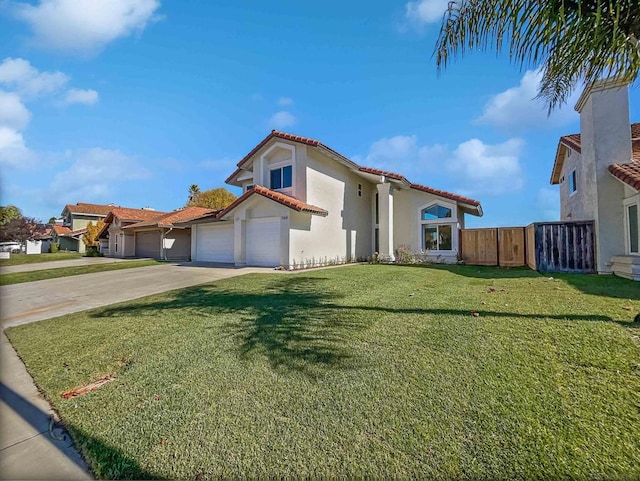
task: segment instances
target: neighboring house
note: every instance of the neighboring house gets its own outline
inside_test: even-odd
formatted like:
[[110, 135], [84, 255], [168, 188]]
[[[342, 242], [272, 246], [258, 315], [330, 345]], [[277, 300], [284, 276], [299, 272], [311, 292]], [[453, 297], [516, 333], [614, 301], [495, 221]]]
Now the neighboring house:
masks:
[[61, 225], [55, 225], [52, 227], [51, 238], [51, 243], [57, 243], [59, 250], [63, 250], [85, 252], [85, 246], [81, 239], [83, 234], [86, 232], [86, 229], [81, 229], [73, 231], [68, 227]]
[[595, 259], [598, 273], [619, 275], [631, 279], [640, 280], [640, 251], [639, 247], [640, 203], [640, 123], [630, 124], [628, 90], [625, 84], [610, 79], [599, 81], [585, 89], [575, 107], [580, 114], [580, 133], [560, 137], [551, 178], [551, 184], [560, 184], [561, 221], [594, 220], [596, 235]]
[[104, 255], [112, 257], [155, 257], [146, 254], [155, 253], [151, 245], [153, 242], [148, 242], [144, 235], [140, 236], [140, 240], [136, 249], [136, 233], [131, 231], [125, 232], [123, 228], [130, 225], [145, 221], [149, 221], [157, 217], [166, 213], [147, 208], [139, 209], [116, 207], [111, 209], [104, 221], [104, 225], [96, 237], [100, 243], [100, 250]]
[[399, 174], [361, 166], [316, 140], [274, 130], [238, 163], [237, 169], [225, 182], [243, 189], [244, 194], [223, 211], [205, 215], [186, 224], [192, 227], [191, 260], [230, 263], [240, 266], [281, 266], [285, 268], [320, 265], [369, 258], [376, 252], [382, 260], [393, 260], [395, 249], [402, 245], [415, 252], [427, 252], [431, 259], [443, 262], [457, 261], [460, 228], [464, 227], [464, 214], [482, 216], [481, 203], [470, 198], [412, 183]]
[[85, 252], [85, 246], [81, 236], [86, 232], [86, 227], [90, 221], [96, 224], [100, 219], [105, 219], [108, 214], [115, 206], [114, 204], [98, 204], [80, 203], [66, 205], [61, 213], [62, 225], [55, 226], [52, 235], [52, 242], [56, 242], [60, 244], [59, 248], [62, 250], [68, 250], [77, 251], [81, 253]]
[[134, 209], [114, 208], [107, 217], [103, 228], [98, 235], [102, 253], [111, 257], [140, 257], [170, 260], [189, 260], [191, 253], [191, 228], [183, 224], [175, 225], [179, 222], [185, 222], [193, 218], [214, 212], [213, 210], [199, 207], [187, 207], [167, 213], [146, 209]]

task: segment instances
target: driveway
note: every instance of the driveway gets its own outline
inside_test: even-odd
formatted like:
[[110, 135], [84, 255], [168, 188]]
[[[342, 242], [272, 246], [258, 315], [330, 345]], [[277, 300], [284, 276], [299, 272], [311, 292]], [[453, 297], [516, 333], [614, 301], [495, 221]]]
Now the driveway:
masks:
[[4, 286], [0, 286], [0, 315], [2, 328], [13, 326], [116, 303], [167, 291], [254, 272], [273, 273], [273, 268], [249, 268], [215, 267], [206, 264], [184, 263], [182, 264], [168, 264], [80, 275]]

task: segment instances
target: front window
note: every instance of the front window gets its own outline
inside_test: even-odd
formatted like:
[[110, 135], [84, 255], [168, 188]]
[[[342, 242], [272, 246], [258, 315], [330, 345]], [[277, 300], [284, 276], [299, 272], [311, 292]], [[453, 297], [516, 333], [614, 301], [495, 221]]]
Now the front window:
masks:
[[284, 189], [292, 187], [292, 166], [288, 165], [277, 169], [270, 170], [270, 186], [272, 190]]
[[252, 184], [250, 184], [245, 187], [245, 192], [250, 190], [254, 188], [254, 185]]
[[423, 227], [423, 248], [425, 251], [448, 250], [452, 250], [452, 225], [448, 224], [425, 224]]
[[627, 207], [627, 213], [629, 233], [629, 247], [630, 253], [636, 254], [640, 252], [639, 247], [640, 242], [639, 235], [638, 208], [638, 204], [632, 204]]

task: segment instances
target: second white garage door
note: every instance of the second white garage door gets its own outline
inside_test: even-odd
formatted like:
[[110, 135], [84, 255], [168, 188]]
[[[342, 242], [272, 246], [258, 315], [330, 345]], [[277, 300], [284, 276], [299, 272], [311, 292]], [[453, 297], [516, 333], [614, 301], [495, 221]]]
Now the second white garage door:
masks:
[[197, 225], [196, 242], [196, 251], [195, 260], [205, 262], [234, 263], [234, 230], [233, 225], [216, 225], [212, 226], [206, 225]]
[[250, 266], [255, 266], [276, 267], [280, 265], [280, 246], [281, 238], [280, 219], [271, 219], [267, 220], [257, 219], [247, 221], [246, 238], [246, 263]]

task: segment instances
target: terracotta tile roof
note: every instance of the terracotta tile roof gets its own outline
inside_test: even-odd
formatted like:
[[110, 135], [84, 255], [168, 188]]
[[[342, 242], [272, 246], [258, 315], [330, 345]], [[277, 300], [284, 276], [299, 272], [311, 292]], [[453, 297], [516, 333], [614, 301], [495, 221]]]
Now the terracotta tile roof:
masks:
[[449, 192], [436, 189], [426, 186], [418, 184], [411, 184], [411, 188], [433, 194], [434, 195], [450, 199], [458, 202], [467, 204], [472, 205], [477, 207], [480, 206], [480, 202], [476, 200], [470, 198], [455, 194]]
[[623, 182], [629, 185], [635, 189], [640, 191], [640, 162], [632, 162], [625, 164], [613, 164], [608, 167], [610, 173]]
[[269, 134], [241, 160], [237, 163], [238, 169], [227, 178], [226, 182], [230, 183], [242, 170], [241, 166], [253, 156], [273, 138], [278, 138], [301, 143], [319, 148], [330, 154], [335, 156], [353, 168], [361, 172], [377, 175], [383, 175], [391, 179], [401, 181], [414, 189], [419, 190], [443, 197], [475, 206], [481, 206], [479, 201], [452, 193], [409, 182], [403, 175], [397, 173], [369, 167], [361, 166], [334, 150], [328, 147], [318, 140], [274, 130]]
[[[560, 137], [551, 177], [551, 184], [558, 184], [564, 161], [564, 158], [561, 154], [561, 147], [564, 146], [570, 148], [578, 153], [581, 153], [581, 136], [578, 132]], [[640, 161], [640, 122], [630, 124], [632, 147], [632, 161]]]
[[290, 196], [274, 191], [262, 186], [257, 185], [239, 197], [231, 204], [223, 210], [190, 219], [191, 220], [206, 219], [204, 218], [220, 219], [236, 207], [255, 194], [262, 196], [294, 210], [298, 212], [303, 212], [321, 216], [328, 216], [328, 211], [316, 206], [302, 202]]
[[66, 205], [63, 211], [66, 210], [71, 213], [78, 214], [88, 214], [100, 216], [106, 216], [114, 207], [118, 207], [113, 204], [102, 205], [100, 204], [93, 204], [79, 202], [75, 204], [70, 204]]
[[107, 218], [106, 222], [114, 217], [116, 217], [121, 220], [130, 221], [147, 221], [167, 213], [159, 211], [147, 209], [139, 209], [116, 207], [112, 207]]
[[216, 210], [192, 206], [178, 209], [169, 213], [154, 217], [153, 219], [129, 225], [122, 229], [133, 229], [143, 227], [164, 227], [169, 228], [174, 227], [174, 223], [179, 223], [184, 222], [210, 214], [220, 212], [220, 210]]
[[52, 228], [53, 232], [58, 236], [71, 236], [72, 234], [72, 230], [65, 226], [54, 225]]

